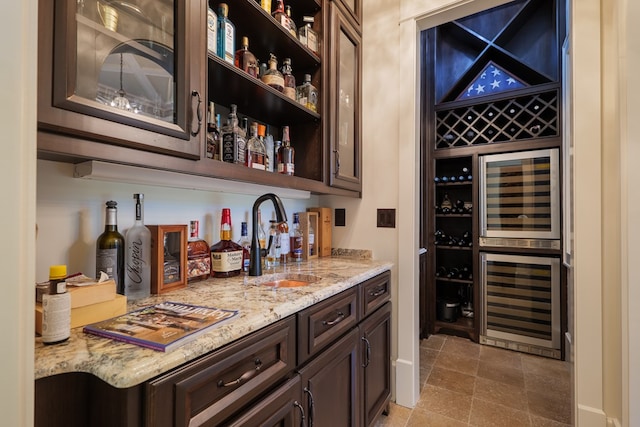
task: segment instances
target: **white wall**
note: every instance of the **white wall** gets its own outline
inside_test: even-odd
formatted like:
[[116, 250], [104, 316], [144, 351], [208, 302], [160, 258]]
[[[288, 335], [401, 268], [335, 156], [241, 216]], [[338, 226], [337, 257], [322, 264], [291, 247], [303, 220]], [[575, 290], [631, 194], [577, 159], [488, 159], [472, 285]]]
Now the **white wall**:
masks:
[[[83, 272], [89, 276], [95, 273], [95, 244], [97, 237], [104, 231], [105, 201], [112, 200], [118, 201], [118, 230], [124, 235], [135, 219], [134, 193], [144, 193], [144, 224], [189, 224], [190, 220], [200, 220], [200, 236], [212, 245], [220, 239], [220, 220], [222, 208], [231, 208], [233, 241], [239, 240], [241, 231], [241, 221], [247, 221], [251, 236], [251, 209], [257, 196], [253, 196], [122, 183], [73, 178], [73, 165], [64, 163], [38, 160], [37, 201], [37, 219], [38, 230], [36, 260], [36, 280], [47, 280], [49, 264], [67, 264], [69, 272]], [[294, 212], [305, 211], [308, 206], [317, 206], [317, 197], [313, 196], [308, 199], [282, 199], [291, 226]], [[268, 201], [261, 205], [262, 218], [266, 232], [274, 211], [272, 203]], [[279, 189], [272, 189], [278, 195]]]

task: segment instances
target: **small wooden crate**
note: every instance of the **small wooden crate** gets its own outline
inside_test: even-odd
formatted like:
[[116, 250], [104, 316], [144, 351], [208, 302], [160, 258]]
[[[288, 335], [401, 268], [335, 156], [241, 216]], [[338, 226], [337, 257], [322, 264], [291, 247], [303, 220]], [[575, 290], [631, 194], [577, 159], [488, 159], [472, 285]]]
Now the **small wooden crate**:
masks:
[[[300, 228], [303, 238], [302, 244], [303, 252], [303, 259], [306, 260], [316, 258], [318, 257], [317, 242], [318, 218], [318, 212], [300, 212], [299, 215]], [[309, 244], [309, 237], [310, 225], [314, 232], [314, 240], [313, 253], [310, 249]]]
[[[187, 285], [187, 225], [147, 225], [151, 232], [152, 237], [151, 242], [151, 293], [156, 294], [160, 294], [186, 287]], [[165, 259], [165, 253], [172, 258], [169, 260]], [[166, 266], [164, 261], [170, 261]]]
[[315, 229], [315, 246], [318, 248], [317, 253], [319, 257], [327, 257], [331, 256], [332, 242], [332, 209], [324, 207], [313, 207], [306, 210], [310, 212], [317, 212], [319, 216], [318, 221], [318, 225]]

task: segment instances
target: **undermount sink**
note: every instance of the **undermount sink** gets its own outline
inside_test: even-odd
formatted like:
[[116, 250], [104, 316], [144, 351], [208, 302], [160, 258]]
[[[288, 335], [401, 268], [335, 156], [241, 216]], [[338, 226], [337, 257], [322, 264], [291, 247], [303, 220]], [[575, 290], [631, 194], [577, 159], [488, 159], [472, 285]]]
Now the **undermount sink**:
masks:
[[320, 280], [320, 277], [306, 274], [284, 273], [278, 273], [274, 274], [266, 275], [253, 279], [250, 283], [252, 284], [277, 288], [290, 288], [307, 286]]

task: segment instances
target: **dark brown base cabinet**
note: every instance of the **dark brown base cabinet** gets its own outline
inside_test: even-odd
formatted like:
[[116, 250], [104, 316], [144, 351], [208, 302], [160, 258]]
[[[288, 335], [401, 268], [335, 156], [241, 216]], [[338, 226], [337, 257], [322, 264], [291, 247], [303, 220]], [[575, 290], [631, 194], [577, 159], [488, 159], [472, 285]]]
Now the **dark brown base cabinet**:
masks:
[[[382, 412], [387, 409], [390, 398], [390, 371], [391, 327], [390, 273], [386, 272], [330, 298], [147, 382], [127, 389], [118, 389], [87, 373], [72, 373], [38, 379], [35, 384], [35, 426], [41, 426], [109, 426], [258, 426], [371, 426]], [[66, 395], [63, 399], [58, 395], [62, 389]]]

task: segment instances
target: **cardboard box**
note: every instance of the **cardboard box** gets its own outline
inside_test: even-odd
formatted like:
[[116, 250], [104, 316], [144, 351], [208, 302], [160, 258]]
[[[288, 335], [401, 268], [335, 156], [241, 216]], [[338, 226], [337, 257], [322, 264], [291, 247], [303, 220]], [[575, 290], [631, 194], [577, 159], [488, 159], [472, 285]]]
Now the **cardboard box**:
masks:
[[332, 209], [323, 207], [314, 207], [306, 209], [311, 212], [317, 212], [319, 216], [318, 221], [318, 226], [315, 230], [315, 242], [317, 249], [318, 256], [323, 257], [331, 256], [332, 242], [331, 231], [332, 233]]
[[[73, 308], [71, 310], [71, 328], [76, 328], [124, 314], [127, 312], [127, 297], [116, 293], [115, 297], [111, 300], [89, 305]], [[42, 334], [42, 307], [41, 303], [36, 303], [35, 312], [35, 329], [38, 334]]]

